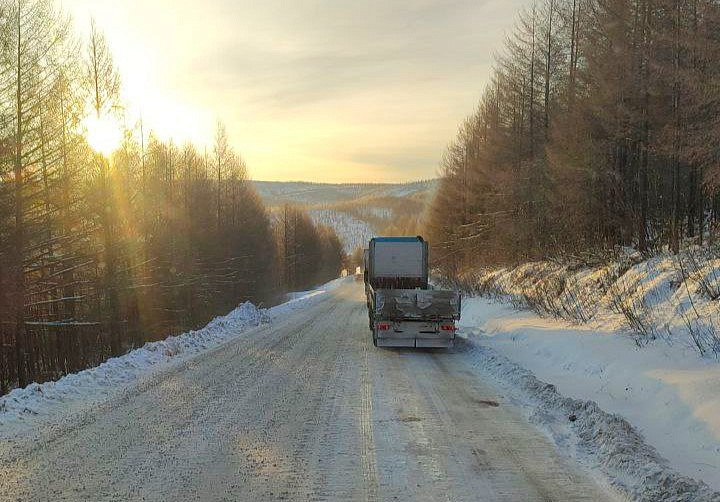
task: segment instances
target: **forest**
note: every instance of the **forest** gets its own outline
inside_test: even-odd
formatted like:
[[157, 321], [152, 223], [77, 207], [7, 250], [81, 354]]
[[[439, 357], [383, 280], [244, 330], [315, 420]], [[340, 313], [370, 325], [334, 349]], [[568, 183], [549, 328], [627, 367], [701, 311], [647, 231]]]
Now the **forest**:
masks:
[[646, 255], [664, 249], [676, 253], [685, 245], [704, 245], [716, 238], [720, 212], [720, 64], [720, 3], [715, 0], [539, 0], [521, 12], [515, 27], [496, 56], [492, 77], [475, 111], [465, 120], [443, 157], [441, 186], [429, 212], [427, 226], [437, 266], [450, 276], [481, 266], [509, 265], [554, 257], [607, 253], [622, 247], [635, 249]]
[[80, 35], [53, 0], [0, 0], [0, 395], [17, 386], [56, 379], [65, 374], [96, 365], [151, 340], [196, 327], [248, 300], [266, 305], [278, 302], [288, 290], [306, 289], [337, 276], [345, 259], [339, 240], [331, 229], [317, 226], [300, 210], [289, 206], [279, 215], [266, 210], [249, 180], [244, 159], [233, 149], [223, 124], [218, 125], [213, 146], [204, 149], [159, 139], [139, 121], [117, 130], [117, 145], [108, 142], [108, 124], [128, 123], [121, 98], [121, 79], [108, 43], [100, 28], [93, 23], [87, 36]]

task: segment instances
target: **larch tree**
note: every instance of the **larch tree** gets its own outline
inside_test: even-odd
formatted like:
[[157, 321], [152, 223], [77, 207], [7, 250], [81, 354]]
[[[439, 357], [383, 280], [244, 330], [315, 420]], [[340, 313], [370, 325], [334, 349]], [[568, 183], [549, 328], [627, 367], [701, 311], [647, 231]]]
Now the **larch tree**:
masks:
[[[712, 0], [544, 0], [521, 12], [516, 27], [496, 59], [495, 69], [478, 106], [450, 144], [442, 161], [442, 181], [426, 222], [438, 265], [453, 276], [477, 265], [507, 263], [632, 245], [645, 254], [666, 245], [677, 253], [684, 239], [702, 240], [709, 230], [707, 222], [720, 216], [720, 186], [715, 136], [719, 133], [718, 105], [720, 101], [717, 60], [720, 56], [719, 4]], [[471, 240], [482, 229], [483, 239]]]
[[[97, 166], [96, 179], [99, 186], [100, 196], [98, 210], [103, 231], [105, 290], [105, 300], [109, 318], [108, 328], [113, 342], [113, 352], [121, 353], [122, 325], [118, 278], [118, 269], [121, 252], [121, 243], [117, 236], [118, 222], [118, 205], [115, 197], [113, 173], [109, 159], [100, 152], [95, 157]], [[119, 74], [114, 64], [113, 58], [105, 37], [98, 29], [94, 20], [91, 20], [91, 28], [86, 50], [86, 84], [92, 109], [97, 119], [97, 123], [90, 122], [90, 127], [104, 127], [103, 122], [112, 111], [119, 98], [120, 82]]]

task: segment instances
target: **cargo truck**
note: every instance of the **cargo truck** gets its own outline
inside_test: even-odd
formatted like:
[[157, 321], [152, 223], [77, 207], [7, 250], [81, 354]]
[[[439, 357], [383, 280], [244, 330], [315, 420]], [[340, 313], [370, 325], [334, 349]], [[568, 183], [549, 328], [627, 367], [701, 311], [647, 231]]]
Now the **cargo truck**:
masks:
[[429, 267], [428, 244], [421, 236], [415, 237], [379, 237], [371, 239], [364, 255], [364, 278], [370, 328], [375, 346], [384, 347], [452, 347], [456, 336], [456, 322], [460, 319], [461, 305], [461, 294], [456, 291], [434, 289], [429, 282]]

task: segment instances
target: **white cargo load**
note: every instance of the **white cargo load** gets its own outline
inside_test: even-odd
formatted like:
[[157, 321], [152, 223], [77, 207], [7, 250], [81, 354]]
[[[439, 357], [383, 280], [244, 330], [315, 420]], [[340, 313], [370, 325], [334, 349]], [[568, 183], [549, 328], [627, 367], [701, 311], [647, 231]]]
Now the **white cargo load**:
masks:
[[425, 247], [423, 241], [376, 241], [374, 245], [373, 261], [372, 268], [374, 277], [395, 277], [422, 278], [426, 275], [425, 254]]

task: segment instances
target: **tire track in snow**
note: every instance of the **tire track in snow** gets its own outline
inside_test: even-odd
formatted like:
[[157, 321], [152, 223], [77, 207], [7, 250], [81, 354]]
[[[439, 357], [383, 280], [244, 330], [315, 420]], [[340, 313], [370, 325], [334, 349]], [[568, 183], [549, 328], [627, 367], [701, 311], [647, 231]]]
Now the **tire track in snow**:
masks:
[[368, 349], [368, 345], [364, 344], [362, 348], [362, 378], [361, 383], [362, 391], [360, 416], [359, 418], [361, 433], [361, 453], [365, 493], [365, 501], [374, 501], [378, 500], [378, 480], [375, 453], [375, 442], [373, 426], [373, 388], [369, 373]]

